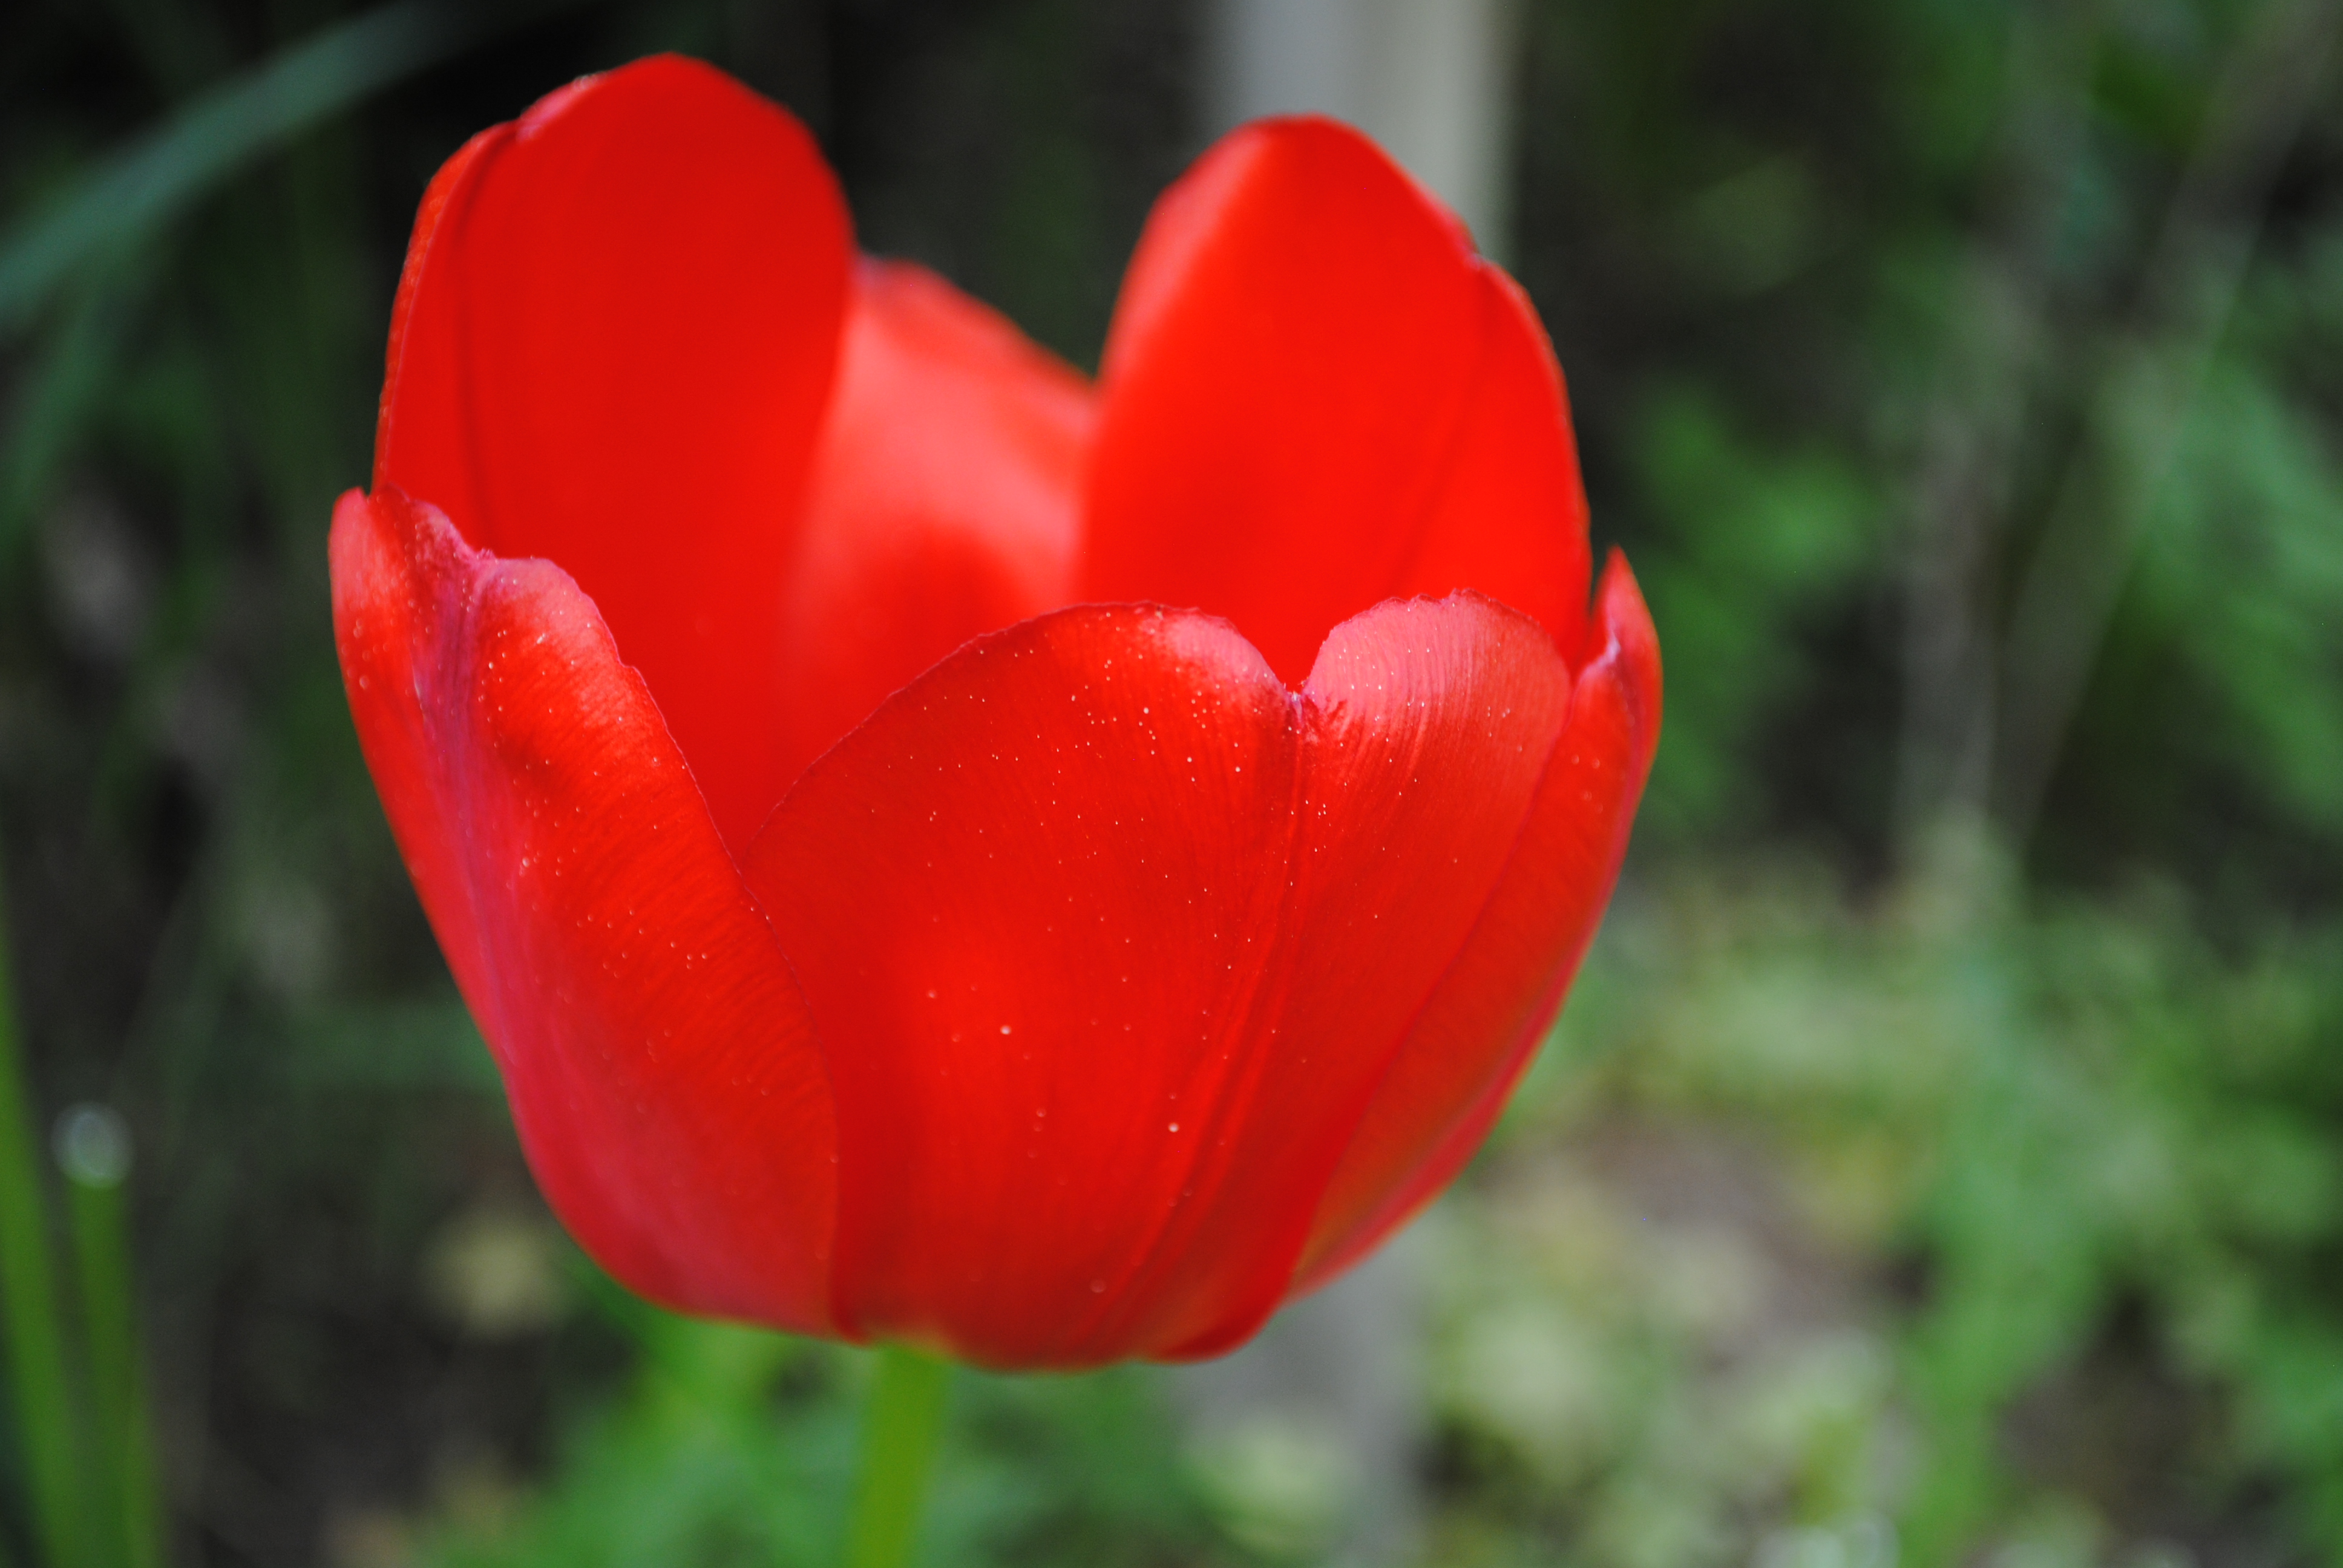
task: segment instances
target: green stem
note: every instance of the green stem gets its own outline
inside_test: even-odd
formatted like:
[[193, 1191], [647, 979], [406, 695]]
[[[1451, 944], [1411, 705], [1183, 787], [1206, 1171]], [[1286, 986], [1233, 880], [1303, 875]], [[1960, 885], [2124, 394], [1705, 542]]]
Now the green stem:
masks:
[[37, 1141], [17, 1034], [7, 960], [5, 920], [0, 920], [0, 1332], [5, 1332], [10, 1386], [42, 1556], [55, 1568], [76, 1568], [90, 1562], [79, 1483], [81, 1446], [69, 1385]]
[[950, 1362], [899, 1348], [881, 1349], [863, 1433], [859, 1478], [844, 1560], [847, 1568], [904, 1568], [910, 1561], [941, 1428], [950, 1372]]
[[151, 1435], [134, 1296], [126, 1199], [130, 1142], [118, 1117], [99, 1106], [83, 1106], [68, 1113], [59, 1141], [60, 1162], [65, 1170], [93, 1408], [103, 1468], [100, 1517], [116, 1521], [113, 1547], [125, 1568], [160, 1568], [163, 1553]]

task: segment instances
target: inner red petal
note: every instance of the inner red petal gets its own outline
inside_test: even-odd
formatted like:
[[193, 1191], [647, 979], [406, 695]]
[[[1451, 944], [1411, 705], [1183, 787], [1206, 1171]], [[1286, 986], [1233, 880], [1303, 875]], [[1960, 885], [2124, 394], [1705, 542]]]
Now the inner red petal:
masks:
[[1081, 471], [1095, 415], [1090, 387], [1074, 372], [1031, 344], [1009, 322], [919, 266], [865, 260], [856, 276], [837, 385], [815, 460], [782, 614], [784, 770], [793, 777], [895, 691], [970, 638], [1062, 606], [1070, 595]]

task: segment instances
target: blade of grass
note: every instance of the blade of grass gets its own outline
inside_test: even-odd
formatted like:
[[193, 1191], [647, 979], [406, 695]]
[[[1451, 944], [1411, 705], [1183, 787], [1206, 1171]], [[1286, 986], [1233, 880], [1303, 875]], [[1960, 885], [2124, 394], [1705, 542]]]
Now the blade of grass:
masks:
[[15, 1418], [25, 1461], [35, 1530], [45, 1561], [55, 1568], [94, 1568], [81, 1484], [83, 1443], [69, 1384], [64, 1333], [57, 1299], [45, 1203], [11, 987], [5, 918], [0, 918], [0, 1330], [5, 1332]]
[[130, 1139], [118, 1116], [105, 1107], [83, 1104], [68, 1111], [59, 1122], [55, 1153], [65, 1175], [99, 1467], [98, 1518], [115, 1523], [113, 1551], [123, 1568], [162, 1568], [162, 1534], [141, 1343], [136, 1325], [125, 1184], [130, 1163]]
[[101, 400], [120, 353], [131, 308], [128, 300], [115, 287], [83, 290], [49, 327], [46, 342], [22, 377], [20, 403], [7, 429], [0, 434], [0, 573], [7, 569], [12, 551], [29, 521], [48, 498], [59, 475], [72, 457]]
[[360, 100], [502, 28], [552, 8], [547, 2], [503, 6], [452, 4], [449, 0], [401, 0], [322, 32], [199, 95], [158, 127], [116, 155], [39, 214], [0, 241], [0, 332], [18, 328], [87, 260], [165, 222], [256, 156]]
[[2049, 517], [2016, 594], [2003, 643], [2001, 684], [2008, 695], [1990, 765], [1999, 812], [2016, 843], [2030, 838], [2191, 409], [2239, 298], [2283, 161], [2318, 108], [2343, 25], [2343, 0], [2262, 0], [2216, 84], [2198, 140], [2167, 212], [2141, 286], [2140, 329], [2117, 354], [2087, 410], [2087, 428], [2058, 484]]

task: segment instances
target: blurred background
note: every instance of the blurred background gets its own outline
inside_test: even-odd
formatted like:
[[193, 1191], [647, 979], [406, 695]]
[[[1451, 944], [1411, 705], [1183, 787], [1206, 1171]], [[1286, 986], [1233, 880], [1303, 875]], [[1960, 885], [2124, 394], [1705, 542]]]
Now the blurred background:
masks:
[[417, 198], [443, 156], [566, 79], [661, 48], [708, 57], [795, 109], [840, 169], [866, 248], [922, 259], [1090, 367], [1150, 200], [1219, 127], [1256, 111], [1314, 104], [1382, 134], [1529, 287], [1569, 375], [1599, 544], [1624, 545], [1650, 596], [1668, 662], [1668, 726], [1624, 881], [1554, 1039], [1484, 1157], [1392, 1253], [1217, 1370], [959, 1382], [925, 1559], [934, 1564], [1490, 1564], [2238, 1568], [2343, 1562], [2343, 95], [2331, 71], [2338, 0], [418, 0], [366, 11], [322, 0], [11, 0], [0, 8], [0, 849], [21, 1089], [0, 1083], [0, 1271], [14, 1424], [0, 1422], [0, 1561], [76, 1568], [315, 1563], [328, 1568], [673, 1568], [830, 1560], [866, 1357], [660, 1315], [600, 1278], [550, 1223], [390, 841], [348, 726], [332, 653], [323, 548], [332, 497], [366, 476], [390, 295]]

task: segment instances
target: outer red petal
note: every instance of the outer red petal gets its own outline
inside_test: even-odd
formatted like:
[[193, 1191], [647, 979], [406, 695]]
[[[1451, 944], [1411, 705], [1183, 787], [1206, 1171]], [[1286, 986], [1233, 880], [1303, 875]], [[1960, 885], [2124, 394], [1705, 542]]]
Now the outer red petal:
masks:
[[588, 1250], [639, 1292], [679, 1306], [806, 1331], [830, 1329], [825, 1281], [835, 1175], [833, 1113], [802, 1000], [640, 678], [621, 662], [595, 608], [566, 574], [544, 561], [506, 561], [467, 547], [441, 514], [390, 490], [342, 498], [330, 538], [336, 628], [347, 690], [370, 769], [435, 930], [503, 1073], [525, 1148], [548, 1199]]
[[544, 557], [564, 567], [601, 609], [630, 663], [645, 674], [728, 839], [744, 840], [786, 787], [778, 726], [742, 719], [779, 710], [776, 621], [804, 475], [834, 368], [851, 242], [841, 201], [812, 141], [789, 115], [706, 65], [662, 56], [555, 93], [518, 122], [477, 136], [435, 179], [419, 216], [396, 308], [374, 477], [442, 508], [473, 544], [508, 557]]
[[1280, 916], [1294, 782], [1294, 705], [1256, 654], [1223, 625], [1194, 617], [1118, 608], [1072, 610], [1019, 625], [955, 653], [891, 699], [803, 775], [748, 854], [748, 873], [802, 979], [832, 1064], [841, 1135], [837, 1319], [864, 1334], [923, 1341], [997, 1365], [1066, 1364], [1081, 1359], [1080, 1329], [1141, 1262], [1245, 1061]]
[[1250, 1337], [1286, 1295], [1310, 1219], [1261, 1195], [1305, 1201], [1313, 1214], [1326, 1181], [1421, 1010], [1469, 938], [1517, 842], [1571, 701], [1569, 667], [1542, 628], [1509, 608], [1464, 594], [1443, 601], [1386, 602], [1335, 628], [1302, 691], [1310, 724], [1288, 914], [1291, 969], [1243, 1134], [1216, 1187], [1182, 1208], [1132, 1299], [1131, 1334], [1151, 1353], [1177, 1358], [1217, 1354]]
[[1533, 614], [1565, 646], [1575, 645], [1586, 593], [1584, 512], [1558, 377], [1542, 332], [1510, 281], [1477, 257], [1456, 223], [1361, 135], [1327, 120], [1264, 121], [1225, 138], [1159, 202], [1127, 276], [1107, 353], [1081, 591], [1084, 598], [1192, 604], [1232, 619], [1288, 681], [1299, 680], [1334, 625], [1393, 595], [1471, 588]]
[[1021, 624], [957, 652], [895, 697], [806, 773], [750, 850], [749, 876], [784, 939], [829, 1052], [840, 1118], [837, 1318], [857, 1332], [930, 1342], [991, 1365], [1070, 1365], [1192, 1351], [1249, 1333], [1282, 1296], [1324, 1182], [1409, 1022], [1462, 943], [1511, 849], [1567, 703], [1568, 671], [1543, 630], [1509, 610], [1462, 597], [1442, 604], [1387, 605], [1340, 629], [1299, 697], [1229, 627], [1205, 617], [1137, 607], [1080, 608]]
[[893, 692], [970, 638], [1064, 605], [1069, 598], [1081, 467], [1093, 422], [1092, 395], [1081, 376], [1026, 341], [1006, 320], [914, 265], [865, 261], [857, 272], [835, 394], [817, 454], [781, 626], [788, 735], [783, 770], [791, 778]]
[[1423, 1011], [1336, 1170], [1295, 1278], [1307, 1290], [1353, 1261], [1447, 1185], [1477, 1150], [1550, 1026], [1614, 888], [1658, 736], [1662, 685], [1656, 641], [1645, 607], [1624, 560], [1614, 555], [1606, 571], [1589, 636], [1600, 639], [1592, 662], [1580, 672], [1571, 708], [1518, 846], [1470, 939]]

